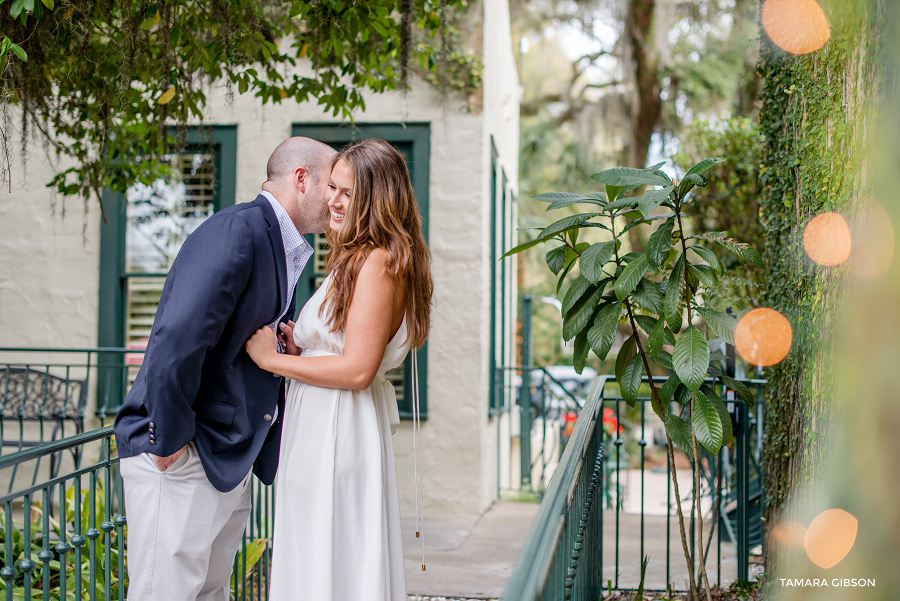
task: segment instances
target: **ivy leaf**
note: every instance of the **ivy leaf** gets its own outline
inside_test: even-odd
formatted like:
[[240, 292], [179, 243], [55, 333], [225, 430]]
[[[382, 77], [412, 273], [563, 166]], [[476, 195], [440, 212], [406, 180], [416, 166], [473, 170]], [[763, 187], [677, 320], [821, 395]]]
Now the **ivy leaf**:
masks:
[[592, 179], [602, 184], [614, 186], [630, 186], [649, 185], [664, 186], [668, 183], [666, 179], [648, 170], [625, 167], [617, 167], [591, 175]]
[[644, 369], [640, 354], [635, 354], [628, 362], [625, 367], [622, 374], [622, 378], [618, 380], [622, 397], [630, 407], [634, 407], [637, 397], [644, 371]]
[[711, 386], [704, 384], [700, 389], [716, 410], [719, 415], [723, 428], [723, 439], [722, 444], [727, 446], [733, 442], [734, 438], [733, 430], [730, 416], [723, 401]]
[[645, 217], [649, 217], [655, 209], [668, 199], [674, 188], [673, 186], [669, 185], [659, 189], [649, 190], [634, 200], [636, 200], [640, 211]]
[[651, 236], [648, 242], [646, 251], [649, 263], [658, 269], [662, 267], [672, 247], [672, 233], [675, 223], [675, 218], [670, 218], [659, 226]]
[[725, 161], [725, 158], [708, 158], [699, 162], [689, 169], [686, 175], [698, 174], [703, 172], [716, 165]]
[[723, 338], [727, 344], [734, 345], [734, 336], [737, 320], [732, 316], [704, 307], [698, 307], [696, 311], [703, 317], [707, 324], [710, 331], [717, 336]]
[[568, 247], [564, 245], [552, 249], [546, 253], [545, 259], [548, 267], [555, 275], [558, 275], [565, 265], [566, 261], [566, 251]]
[[658, 315], [662, 313], [663, 297], [656, 283], [646, 278], [642, 278], [636, 288], [633, 292], [633, 296], [637, 304], [642, 308], [650, 312]]
[[718, 278], [716, 275], [714, 270], [708, 265], [694, 265], [692, 264], [688, 266], [691, 274], [707, 289], [713, 289], [718, 287]]
[[687, 249], [693, 251], [706, 261], [712, 269], [714, 269], [716, 273], [720, 274], [724, 273], [724, 266], [714, 252], [708, 248], [700, 246], [691, 246]]
[[593, 282], [599, 281], [603, 276], [603, 267], [608, 263], [614, 252], [616, 243], [615, 241], [609, 241], [607, 242], [593, 244], [582, 253], [580, 261], [580, 266], [581, 274], [587, 279]]
[[647, 346], [648, 355], [655, 360], [661, 351], [664, 343], [665, 335], [665, 320], [661, 318], [657, 320], [655, 325], [649, 333], [649, 336]]
[[635, 288], [649, 267], [646, 254], [641, 254], [640, 257], [630, 262], [624, 269], [621, 275], [616, 281], [614, 287], [615, 294], [620, 301], [627, 297]]
[[724, 385], [735, 392], [739, 398], [747, 404], [750, 410], [753, 410], [755, 406], [755, 397], [749, 388], [742, 382], [728, 376], [722, 375], [720, 378]]
[[583, 330], [575, 338], [574, 343], [573, 364], [575, 369], [578, 374], [582, 373], [585, 367], [588, 350], [587, 337], [587, 332]]
[[602, 307], [594, 318], [593, 325], [587, 332], [587, 340], [591, 348], [594, 352], [601, 360], [605, 360], [614, 342], [621, 309], [619, 302], [614, 302]]
[[621, 382], [625, 368], [630, 360], [635, 356], [636, 350], [636, 345], [634, 336], [631, 336], [625, 341], [620, 349], [616, 359], [614, 370], [617, 382]]
[[724, 428], [718, 412], [711, 402], [699, 391], [695, 390], [691, 418], [691, 424], [699, 442], [712, 456], [717, 456], [723, 443]]
[[698, 390], [702, 384], [706, 375], [709, 364], [710, 351], [706, 339], [699, 329], [692, 325], [688, 329], [676, 342], [673, 355], [674, 369], [683, 383], [693, 391]]
[[669, 326], [674, 333], [680, 332], [682, 323], [681, 302], [682, 277], [685, 259], [683, 253], [677, 260], [672, 270], [666, 290], [663, 306], [663, 313]]
[[686, 454], [689, 458], [693, 458], [692, 438], [690, 425], [677, 415], [667, 412], [665, 416], [665, 420], [664, 424], [666, 433], [675, 445]]
[[577, 276], [568, 289], [562, 302], [561, 311], [561, 316], [566, 316], [574, 305], [585, 293], [588, 289], [592, 288], [592, 284], [582, 276]]

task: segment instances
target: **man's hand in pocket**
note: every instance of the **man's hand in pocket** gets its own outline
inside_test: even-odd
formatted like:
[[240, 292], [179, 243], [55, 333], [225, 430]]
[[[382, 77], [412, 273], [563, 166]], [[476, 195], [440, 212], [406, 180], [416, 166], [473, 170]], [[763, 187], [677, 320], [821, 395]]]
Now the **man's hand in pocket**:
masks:
[[160, 472], [166, 471], [186, 450], [186, 445], [172, 455], [165, 457], [161, 457], [150, 454]]

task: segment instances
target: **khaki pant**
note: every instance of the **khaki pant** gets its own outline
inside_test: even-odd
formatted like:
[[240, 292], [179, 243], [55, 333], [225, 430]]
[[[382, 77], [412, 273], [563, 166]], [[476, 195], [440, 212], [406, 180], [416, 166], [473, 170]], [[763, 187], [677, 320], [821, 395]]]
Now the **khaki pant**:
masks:
[[127, 526], [128, 601], [228, 601], [233, 563], [251, 510], [250, 473], [234, 490], [224, 493], [216, 490], [208, 480], [196, 450], [191, 442], [181, 457], [164, 472], [159, 471], [151, 456], [144, 454], [119, 460], [124, 484]]

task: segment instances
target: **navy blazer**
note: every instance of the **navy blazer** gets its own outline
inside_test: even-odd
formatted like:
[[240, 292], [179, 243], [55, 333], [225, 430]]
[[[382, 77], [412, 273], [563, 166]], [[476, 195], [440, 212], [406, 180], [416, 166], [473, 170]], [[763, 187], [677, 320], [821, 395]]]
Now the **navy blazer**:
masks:
[[[275, 212], [266, 198], [260, 194], [252, 203], [241, 203], [218, 212], [201, 224], [185, 241], [166, 278], [144, 359], [134, 384], [116, 417], [114, 429], [120, 458], [146, 453], [168, 457], [193, 440], [208, 478], [215, 488], [224, 492], [234, 489], [251, 469], [267, 485], [274, 480], [278, 459], [284, 403], [284, 379], [259, 368], [246, 353], [244, 344], [257, 329], [273, 322], [284, 308], [287, 292], [287, 269], [282, 238]], [[294, 299], [282, 321], [293, 317]]]

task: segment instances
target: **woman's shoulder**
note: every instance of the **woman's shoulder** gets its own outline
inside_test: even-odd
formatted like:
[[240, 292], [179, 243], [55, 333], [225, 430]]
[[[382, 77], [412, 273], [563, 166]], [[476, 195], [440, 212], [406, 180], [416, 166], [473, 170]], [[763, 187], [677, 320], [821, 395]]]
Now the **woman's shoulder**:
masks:
[[378, 273], [382, 270], [386, 269], [390, 261], [390, 255], [387, 250], [380, 247], [375, 247], [367, 253], [362, 269], [368, 269]]

